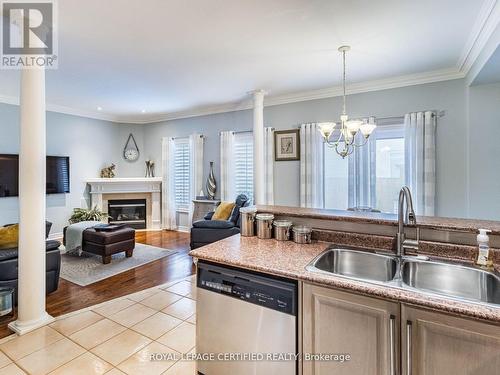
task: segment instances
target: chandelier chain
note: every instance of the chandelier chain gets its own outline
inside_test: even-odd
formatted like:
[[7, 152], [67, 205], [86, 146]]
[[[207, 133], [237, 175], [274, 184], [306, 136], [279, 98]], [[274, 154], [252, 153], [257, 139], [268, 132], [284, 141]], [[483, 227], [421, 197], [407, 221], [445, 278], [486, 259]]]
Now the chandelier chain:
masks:
[[345, 50], [342, 52], [343, 56], [343, 113], [345, 116], [346, 112], [346, 52]]

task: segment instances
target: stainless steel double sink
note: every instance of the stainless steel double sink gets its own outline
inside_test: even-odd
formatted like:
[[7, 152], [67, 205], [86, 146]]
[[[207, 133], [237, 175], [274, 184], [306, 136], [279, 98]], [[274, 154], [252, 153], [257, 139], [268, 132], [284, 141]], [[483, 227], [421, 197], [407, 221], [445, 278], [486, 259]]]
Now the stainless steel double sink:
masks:
[[335, 275], [348, 278], [403, 288], [404, 289], [413, 289], [434, 294], [481, 303], [500, 305], [500, 277], [496, 272], [458, 264], [433, 261], [418, 257], [399, 257], [345, 249], [329, 248], [317, 257], [305, 268], [309, 271]]

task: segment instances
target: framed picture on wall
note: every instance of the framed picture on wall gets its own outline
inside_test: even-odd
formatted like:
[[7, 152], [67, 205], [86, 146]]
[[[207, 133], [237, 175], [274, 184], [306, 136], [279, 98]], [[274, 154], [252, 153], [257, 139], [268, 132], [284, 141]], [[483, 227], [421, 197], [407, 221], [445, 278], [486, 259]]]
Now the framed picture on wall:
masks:
[[281, 161], [300, 160], [300, 136], [299, 129], [292, 129], [294, 130], [274, 131], [275, 157], [275, 161]]

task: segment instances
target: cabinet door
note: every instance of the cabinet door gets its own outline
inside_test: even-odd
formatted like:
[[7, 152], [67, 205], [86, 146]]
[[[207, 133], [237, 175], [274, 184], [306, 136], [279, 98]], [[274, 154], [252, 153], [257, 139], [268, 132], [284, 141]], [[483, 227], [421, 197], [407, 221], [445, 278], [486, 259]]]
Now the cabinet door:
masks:
[[467, 374], [496, 375], [500, 373], [500, 326], [470, 320], [410, 307], [402, 305], [402, 339], [403, 375], [438, 375], [451, 374], [456, 375]]
[[[303, 283], [303, 354], [305, 359], [303, 364], [304, 375], [331, 375], [344, 374], [348, 375], [391, 374], [399, 374], [399, 304]], [[307, 354], [319, 354], [337, 353], [350, 354], [351, 360], [343, 362], [306, 360]]]

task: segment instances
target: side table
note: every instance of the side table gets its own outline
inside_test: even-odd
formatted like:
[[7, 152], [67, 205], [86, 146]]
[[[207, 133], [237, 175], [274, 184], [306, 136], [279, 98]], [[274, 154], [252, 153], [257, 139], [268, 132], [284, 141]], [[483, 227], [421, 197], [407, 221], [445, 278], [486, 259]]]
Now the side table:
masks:
[[217, 205], [221, 202], [217, 200], [201, 199], [196, 199], [192, 201], [193, 203], [193, 222], [198, 220], [202, 220], [206, 214], [212, 211], [214, 211], [217, 206]]

